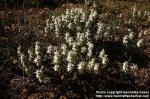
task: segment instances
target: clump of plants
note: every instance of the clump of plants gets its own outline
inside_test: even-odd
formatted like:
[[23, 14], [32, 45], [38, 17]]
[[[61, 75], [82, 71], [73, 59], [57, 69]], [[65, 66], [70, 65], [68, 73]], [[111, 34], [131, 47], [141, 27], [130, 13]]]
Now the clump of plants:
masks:
[[[120, 77], [126, 77], [125, 75], [135, 76], [140, 66], [144, 64], [144, 58], [142, 61], [143, 52], [147, 45], [145, 39], [142, 37], [147, 33], [148, 28], [143, 28], [140, 32], [133, 28], [134, 22], [140, 18], [149, 21], [149, 12], [142, 12], [136, 11], [135, 6], [133, 9], [128, 15], [127, 17], [124, 17], [122, 13], [114, 15], [113, 13], [109, 12], [102, 13], [97, 10], [96, 6], [88, 8], [77, 8], [67, 9], [63, 12], [59, 13], [51, 13], [46, 21], [46, 25], [44, 29], [44, 35], [45, 40], [38, 40], [29, 46], [29, 48], [25, 49], [24, 45], [19, 45], [17, 50], [18, 56], [18, 64], [20, 68], [24, 71], [27, 76], [32, 76], [36, 78], [41, 83], [54, 83], [57, 87], [60, 83], [61, 87], [65, 85], [65, 88], [60, 88], [64, 90], [67, 89], [73, 89], [72, 85], [76, 83], [78, 86], [82, 86], [84, 94], [87, 94], [85, 88], [87, 82], [89, 82], [88, 76], [92, 82], [97, 82], [95, 81], [102, 82], [100, 81], [103, 77], [109, 70], [113, 68]], [[138, 58], [141, 58], [141, 64], [138, 59]], [[102, 88], [101, 86], [97, 88]]]

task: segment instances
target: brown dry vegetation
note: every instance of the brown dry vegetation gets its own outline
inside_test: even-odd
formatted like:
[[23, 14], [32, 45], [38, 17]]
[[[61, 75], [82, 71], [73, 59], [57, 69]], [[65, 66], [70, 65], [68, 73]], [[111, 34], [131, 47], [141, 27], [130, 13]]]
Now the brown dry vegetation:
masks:
[[[3, 99], [8, 99], [8, 98], [12, 99], [16, 99], [19, 97], [22, 99], [48, 99], [55, 98], [66, 99], [66, 96], [69, 96], [79, 98], [82, 93], [81, 93], [70, 91], [65, 94], [62, 94], [58, 89], [60, 88], [54, 88], [53, 84], [49, 85], [44, 84], [40, 84], [37, 80], [38, 79], [33, 79], [33, 77], [28, 77], [22, 73], [22, 72], [18, 67], [14, 61], [16, 54], [16, 49], [19, 44], [19, 42], [25, 43], [29, 43], [34, 42], [38, 39], [44, 40], [43, 36], [43, 32], [45, 25], [45, 20], [48, 16], [47, 15], [53, 11], [60, 12], [65, 10], [66, 8], [84, 6], [81, 4], [65, 4], [67, 5], [62, 5], [57, 8], [54, 10], [50, 10], [47, 8], [33, 8], [17, 10], [18, 9], [11, 9], [1, 10], [0, 13], [0, 98]], [[136, 75], [137, 79], [132, 82], [136, 86], [137, 90], [150, 90], [150, 61], [149, 61], [146, 68], [141, 68]], [[110, 89], [115, 90], [117, 86], [122, 86], [125, 90], [128, 86], [128, 82], [126, 80], [124, 81], [119, 80], [115, 72], [112, 67], [108, 72], [106, 78], [101, 79], [103, 80], [101, 84], [103, 88], [101, 89]], [[129, 3], [131, 2], [123, 2], [117, 1], [115, 2], [106, 2], [104, 7], [102, 11], [111, 11], [122, 12], [126, 13], [135, 2]], [[149, 29], [149, 30], [144, 38], [146, 38], [148, 45], [147, 49], [145, 49], [145, 53], [150, 59], [150, 27]], [[138, 8], [146, 9], [150, 10], [150, 6], [148, 4], [142, 3], [137, 3]], [[137, 23], [134, 28], [140, 28], [139, 26], [142, 24], [147, 24], [146, 22], [141, 23]], [[32, 34], [32, 36], [31, 41], [27, 41], [29, 36], [28, 33]], [[125, 18], [126, 14], [124, 14]], [[150, 22], [149, 25], [150, 26]]]

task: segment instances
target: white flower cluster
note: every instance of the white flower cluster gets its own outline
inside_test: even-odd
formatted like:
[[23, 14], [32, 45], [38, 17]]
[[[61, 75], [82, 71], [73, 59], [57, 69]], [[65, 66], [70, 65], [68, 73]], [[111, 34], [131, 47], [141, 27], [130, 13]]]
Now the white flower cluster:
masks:
[[41, 68], [36, 70], [35, 72], [36, 76], [36, 77], [39, 81], [40, 83], [43, 82], [44, 82], [44, 77], [43, 68], [45, 67], [41, 66]]
[[104, 28], [104, 26], [102, 22], [101, 21], [97, 23], [97, 27], [98, 27], [95, 38], [97, 39], [101, 37], [102, 37], [102, 32]]
[[19, 44], [19, 47], [17, 49], [18, 56], [20, 61], [20, 63], [22, 67], [20, 68], [24, 68], [23, 69], [27, 74], [29, 70], [28, 67], [28, 62], [27, 58], [24, 53], [21, 52], [21, 46]]
[[[133, 40], [134, 38], [135, 37], [133, 32], [129, 32], [131, 33], [129, 35], [125, 35], [123, 39], [123, 45], [124, 43], [127, 47], [129, 43], [130, 44], [131, 41], [134, 41], [135, 42], [137, 47], [140, 48], [144, 46], [144, 39], [142, 38], [137, 41], [137, 44], [135, 40]], [[143, 34], [139, 33], [139, 37], [143, 36], [141, 35]]]
[[130, 65], [129, 61], [125, 61], [122, 66], [122, 70], [124, 73], [133, 74], [138, 70], [138, 66], [134, 64], [132, 64]]
[[51, 55], [53, 54], [54, 49], [52, 45], [50, 44], [47, 48], [47, 53]]
[[69, 71], [69, 72], [73, 70], [76, 62], [76, 57], [77, 53], [75, 51], [71, 50], [68, 52], [67, 59], [68, 64], [67, 67], [67, 71]]
[[19, 44], [19, 47], [17, 49], [17, 53], [20, 58], [21, 54], [21, 46]]
[[81, 72], [81, 74], [85, 72], [86, 64], [87, 66], [86, 62], [83, 61], [78, 64], [78, 68], [77, 68], [79, 72], [80, 74]]
[[41, 64], [42, 60], [42, 55], [41, 50], [42, 50], [40, 46], [40, 42], [38, 41], [36, 41], [35, 44], [35, 52], [36, 58], [35, 56], [34, 62], [37, 64], [38, 68]]
[[91, 26], [91, 25], [95, 19], [98, 15], [96, 10], [92, 9], [90, 9], [91, 11], [89, 17], [88, 15], [88, 19], [86, 23], [85, 22], [85, 26], [88, 30]]
[[[46, 37], [56, 37], [56, 39], [54, 38], [56, 40], [57, 44], [57, 46], [52, 46], [55, 44], [50, 44], [47, 46], [42, 45], [39, 41], [35, 41], [35, 49], [34, 51], [32, 47], [28, 51], [28, 55], [23, 54], [21, 51], [21, 47], [19, 45], [17, 52], [20, 59], [20, 63], [22, 64], [24, 68], [27, 67], [26, 56], [29, 56], [29, 60], [31, 61], [35, 61], [36, 64], [38, 68], [42, 66], [42, 62], [44, 63], [45, 57], [46, 59], [48, 55], [49, 61], [53, 68], [53, 69], [56, 73], [61, 71], [64, 70], [69, 73], [73, 72], [77, 69], [80, 74], [84, 74], [86, 72], [98, 74], [100, 73], [100, 70], [106, 67], [111, 63], [109, 58], [105, 51], [107, 49], [102, 49], [99, 53], [95, 52], [101, 48], [105, 48], [105, 46], [103, 42], [108, 41], [115, 40], [110, 38], [119, 38], [118, 42], [122, 41], [122, 43], [126, 45], [127, 49], [130, 44], [130, 43], [139, 48], [143, 47], [144, 43], [144, 39], [143, 38], [142, 40], [143, 30], [138, 39], [135, 38], [136, 36], [135, 32], [131, 31], [131, 29], [127, 29], [129, 34], [125, 35], [122, 40], [122, 34], [118, 36], [118, 34], [113, 34], [114, 30], [122, 28], [121, 17], [122, 19], [122, 14], [121, 14], [116, 17], [118, 21], [119, 21], [117, 25], [113, 27], [111, 23], [103, 21], [103, 19], [107, 19], [111, 14], [109, 13], [101, 14], [99, 15], [95, 8], [90, 8], [90, 10], [89, 10], [82, 8], [72, 8], [70, 9], [66, 9], [66, 11], [62, 13], [51, 15], [49, 19], [46, 20], [46, 22], [45, 33]], [[123, 63], [122, 70], [124, 73], [132, 72], [137, 69], [137, 66], [133, 64], [130, 65], [128, 61], [127, 61]], [[44, 75], [42, 67], [41, 69], [36, 69], [36, 77], [38, 78], [40, 82], [43, 82], [44, 78], [43, 74]], [[126, 19], [124, 23], [123, 24], [130, 24], [134, 22], [132, 19]], [[133, 13], [133, 17], [136, 17], [137, 10], [134, 7]], [[140, 16], [142, 16], [140, 12], [138, 12]], [[145, 35], [147, 31], [144, 31]], [[41, 54], [43, 53], [47, 54], [45, 55]], [[59, 44], [57, 40], [60, 42]], [[46, 52], [42, 52], [45, 51], [46, 49]], [[91, 0], [86, 1], [87, 2]]]
[[135, 36], [134, 37], [134, 32], [133, 32], [129, 29], [127, 30], [130, 32], [129, 35], [125, 35], [123, 39], [123, 42], [127, 47], [130, 42], [131, 41], [133, 40]]
[[125, 35], [123, 39], [123, 43], [126, 45], [127, 45], [129, 40], [129, 36], [127, 35]]
[[95, 62], [95, 59], [93, 57], [89, 62], [87, 68], [90, 72], [91, 71], [94, 69]]
[[65, 44], [63, 44], [61, 45], [62, 55], [66, 56], [68, 51], [67, 49], [67, 45]]
[[90, 42], [87, 43], [88, 47], [88, 51], [87, 55], [90, 57], [92, 57], [93, 53], [92, 55], [92, 52], [94, 48], [94, 44]]
[[34, 57], [34, 51], [31, 49], [29, 49], [28, 52], [29, 56], [29, 60], [32, 61], [33, 61]]
[[94, 72], [96, 74], [100, 72], [100, 64], [95, 62], [95, 59], [93, 58], [88, 62], [81, 61], [78, 65], [78, 68], [77, 68], [80, 74], [84, 74], [85, 71], [93, 73], [91, 72]]
[[100, 52], [99, 57], [104, 67], [108, 65], [109, 61], [108, 56], [105, 52], [105, 49], [104, 49]]
[[140, 39], [137, 43], [137, 47], [143, 47], [144, 45], [144, 39]]
[[53, 64], [54, 62], [54, 71], [59, 71], [60, 69], [61, 59], [61, 55], [58, 49], [56, 49], [56, 51], [54, 53]]
[[45, 34], [47, 35], [52, 32], [54, 33], [56, 37], [60, 37], [60, 35], [64, 30], [69, 32], [70, 31], [76, 29], [77, 31], [81, 31], [81, 27], [79, 26], [78, 25], [82, 23], [85, 23], [86, 19], [86, 15], [85, 10], [84, 12], [82, 8], [77, 8], [73, 9], [73, 8], [71, 9], [66, 9], [66, 12], [63, 14], [59, 16], [52, 16], [51, 19], [47, 19], [46, 21]]

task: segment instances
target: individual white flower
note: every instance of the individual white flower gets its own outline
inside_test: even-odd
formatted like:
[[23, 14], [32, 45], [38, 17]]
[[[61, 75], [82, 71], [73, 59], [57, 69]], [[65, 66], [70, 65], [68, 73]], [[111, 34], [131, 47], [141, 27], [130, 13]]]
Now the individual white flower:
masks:
[[52, 54], [54, 50], [52, 45], [50, 44], [47, 48], [47, 52], [48, 54]]
[[127, 35], [125, 35], [123, 39], [123, 43], [127, 45], [128, 44], [129, 36]]
[[134, 72], [138, 70], [138, 66], [134, 64], [131, 66], [130, 67], [131, 71]]
[[49, 27], [46, 27], [44, 28], [45, 36], [47, 36], [49, 32]]
[[53, 14], [51, 18], [53, 21], [55, 18], [55, 16]]
[[67, 33], [65, 33], [65, 39], [68, 44], [70, 36], [70, 35], [67, 31]]
[[41, 42], [37, 41], [35, 43], [35, 54], [38, 55], [39, 55], [41, 50], [40, 43]]
[[122, 18], [123, 15], [121, 14], [119, 14], [119, 18]]
[[83, 61], [78, 64], [78, 69], [79, 73], [83, 73], [86, 68], [86, 63]]
[[134, 33], [132, 32], [130, 32], [129, 37], [131, 40], [134, 38]]
[[70, 72], [73, 70], [75, 65], [71, 63], [68, 63], [67, 67], [67, 71]]
[[42, 72], [41, 70], [38, 70], [34, 73], [36, 73], [36, 78], [38, 78], [39, 82], [42, 82], [42, 80], [40, 76], [41, 76]]
[[87, 43], [88, 47], [88, 52], [87, 54], [90, 58], [92, 56], [92, 52], [94, 47], [94, 44], [90, 42]]
[[72, 29], [73, 28], [73, 24], [71, 23], [69, 23], [68, 26], [69, 29]]
[[67, 45], [66, 44], [62, 44], [61, 49], [62, 51], [62, 55], [66, 55], [67, 53]]
[[110, 37], [109, 32], [107, 31], [105, 31], [104, 36], [105, 37], [107, 38]]
[[28, 52], [29, 56], [29, 60], [33, 60], [34, 58], [34, 53], [32, 49], [29, 49]]
[[78, 51], [78, 49], [79, 45], [75, 42], [74, 44], [73, 42], [72, 50], [76, 52]]
[[19, 44], [19, 47], [17, 49], [17, 53], [20, 58], [21, 52], [21, 46]]
[[54, 25], [55, 24], [51, 23], [49, 25], [50, 30], [54, 29]]
[[78, 41], [80, 44], [81, 45], [85, 42], [86, 38], [85, 39], [85, 35], [86, 34], [82, 33], [81, 34]]
[[144, 44], [144, 39], [140, 39], [137, 43], [137, 47], [142, 47]]
[[40, 83], [44, 81], [44, 78], [43, 67], [44, 69], [43, 65], [40, 69], [36, 70], [35, 75], [36, 73], [36, 78], [38, 79]]
[[96, 10], [95, 11], [94, 9], [93, 15], [94, 19], [98, 14]]
[[103, 58], [102, 56], [102, 62], [103, 66], [107, 66], [109, 62], [108, 56], [106, 55], [105, 54]]
[[72, 50], [70, 51], [69, 52], [67, 56], [67, 61], [70, 63], [74, 63], [76, 60], [75, 61], [76, 53]]
[[91, 21], [89, 20], [85, 23], [85, 27], [89, 28], [91, 25]]
[[36, 64], [38, 60], [37, 57], [35, 57], [34, 61]]
[[133, 22], [130, 18], [127, 23], [129, 24], [133, 23]]
[[87, 48], [84, 46], [82, 46], [81, 49], [81, 53], [86, 53], [87, 52]]
[[91, 71], [94, 69], [95, 63], [95, 59], [93, 57], [90, 62], [88, 64], [87, 69]]
[[42, 59], [40, 55], [39, 55], [35, 57], [34, 62], [37, 64], [38, 68], [41, 64]]
[[123, 64], [122, 71], [126, 73], [127, 73], [129, 66], [129, 62], [127, 61], [126, 60]]
[[57, 49], [54, 53], [53, 63], [56, 64], [60, 64], [61, 60], [61, 56], [59, 51]]
[[87, 41], [91, 41], [91, 35], [90, 30], [87, 30], [85, 34], [85, 36], [87, 40]]
[[60, 65], [55, 64], [54, 67], [54, 71], [59, 71], [60, 69]]
[[76, 41], [78, 41], [80, 39], [81, 33], [79, 32], [77, 32], [76, 37]]
[[80, 22], [85, 22], [86, 18], [85, 12], [84, 14], [83, 12], [81, 18]]
[[106, 49], [101, 49], [103, 50], [99, 53], [99, 57], [102, 58], [106, 55], [105, 50]]
[[61, 16], [61, 20], [65, 20], [65, 15], [63, 13]]
[[56, 37], [59, 37], [60, 35], [60, 30], [58, 25], [55, 25], [55, 33]]
[[65, 11], [66, 15], [69, 15], [69, 9], [66, 9], [66, 13]]
[[103, 24], [104, 23], [100, 22], [98, 23], [97, 24], [98, 28], [96, 33], [99, 35], [99, 33], [100, 35], [103, 30]]
[[88, 57], [92, 57], [92, 51], [89, 51], [87, 54]]
[[17, 64], [18, 62], [17, 58], [16, 60], [15, 58], [13, 61], [14, 64]]
[[46, 25], [48, 28], [49, 24], [49, 19], [46, 19]]
[[26, 63], [25, 65], [26, 61], [25, 63], [26, 58], [24, 54], [21, 54], [20, 56], [20, 60], [23, 67], [26, 67]]
[[74, 37], [69, 37], [68, 42], [69, 45], [72, 46], [73, 46], [74, 42], [75, 42], [73, 38]]
[[146, 35], [144, 36], [148, 35], [149, 32], [147, 28], [146, 31], [145, 29], [143, 34]]
[[99, 72], [100, 68], [100, 64], [99, 63], [95, 63], [94, 70], [95, 73], [97, 74]]
[[73, 19], [75, 25], [76, 24], [78, 23], [78, 16], [76, 16], [78, 15], [74, 16], [74, 21]]
[[69, 14], [72, 16], [73, 14], [73, 9], [71, 9]]
[[94, 20], [94, 16], [92, 14], [90, 15], [89, 16], [89, 22], [88, 20], [89, 24], [87, 25], [91, 26], [90, 25], [93, 21]]

